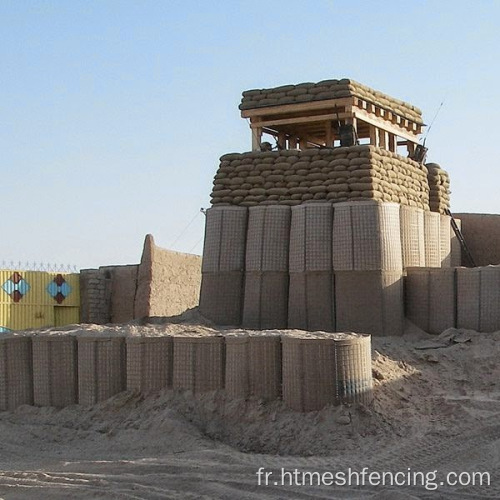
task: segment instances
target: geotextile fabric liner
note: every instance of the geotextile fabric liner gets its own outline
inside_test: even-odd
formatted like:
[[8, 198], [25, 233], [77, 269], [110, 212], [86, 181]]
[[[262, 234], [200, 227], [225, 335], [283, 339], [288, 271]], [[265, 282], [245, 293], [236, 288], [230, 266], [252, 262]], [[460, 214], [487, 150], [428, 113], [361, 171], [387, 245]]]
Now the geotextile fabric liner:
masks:
[[244, 272], [222, 272], [220, 273], [202, 273], [201, 289], [200, 294], [200, 311], [203, 316], [211, 320], [218, 325], [240, 325], [242, 317], [243, 298], [244, 286]]
[[289, 268], [290, 272], [322, 271], [330, 271], [332, 268], [332, 251], [333, 207], [331, 203], [306, 203], [292, 208], [291, 215], [290, 248]]
[[480, 311], [481, 307], [481, 268], [460, 268], [456, 268], [457, 292], [457, 328], [462, 328], [471, 329], [477, 331], [481, 331]]
[[288, 318], [288, 304], [289, 276], [287, 272], [246, 272], [245, 277], [245, 286], [243, 312], [242, 326], [246, 328], [257, 329], [287, 328]]
[[78, 373], [77, 346], [75, 337], [67, 335], [62, 336], [52, 335], [34, 336], [32, 340], [33, 360], [33, 398], [35, 406], [48, 406], [63, 407], [78, 403]]
[[451, 227], [451, 217], [447, 215], [440, 215], [440, 228], [441, 262], [441, 267], [451, 267], [451, 236], [453, 231]]
[[337, 398], [338, 404], [360, 403], [367, 404], [371, 402], [373, 396], [372, 387], [373, 389], [371, 358], [371, 335], [364, 335], [352, 338], [342, 339], [335, 339], [335, 356], [337, 391]]
[[442, 258], [441, 247], [440, 213], [425, 211], [424, 214], [424, 228], [425, 250], [425, 267], [441, 267]]
[[224, 338], [220, 336], [190, 337], [175, 336], [173, 339], [173, 388], [176, 390], [184, 390], [199, 393], [221, 389], [224, 387]]
[[78, 337], [78, 381], [79, 403], [83, 405], [91, 405], [105, 400], [126, 389], [126, 352], [125, 337], [119, 337], [93, 336], [91, 337]]
[[424, 211], [420, 208], [405, 206], [400, 206], [401, 237], [403, 268], [412, 267], [425, 267], [425, 247], [424, 224]]
[[300, 329], [312, 331], [321, 330], [335, 332], [335, 297], [334, 276], [331, 271], [325, 271], [322, 272], [290, 273], [288, 305], [288, 328]]
[[308, 339], [282, 336], [283, 401], [292, 409], [303, 412], [319, 410], [330, 404], [337, 404], [336, 391], [337, 386], [335, 364], [335, 346], [332, 338], [321, 339], [317, 338]]
[[225, 373], [225, 389], [228, 395], [237, 398], [245, 398], [252, 396], [268, 401], [278, 399], [281, 395], [281, 338], [276, 335], [260, 335], [258, 336], [226, 336], [225, 341], [226, 358]]
[[138, 391], [143, 394], [147, 394], [153, 392], [172, 386], [173, 356], [173, 342], [172, 337], [166, 336], [159, 337], [129, 337], [126, 339], [127, 353], [127, 390]]
[[206, 213], [205, 238], [202, 263], [202, 272], [209, 272], [213, 273], [218, 272], [243, 271], [244, 267], [245, 259], [246, 236], [248, 213], [247, 208], [243, 207], [229, 206], [221, 206], [208, 209]]
[[457, 300], [456, 289], [455, 269], [451, 268], [446, 269], [408, 268], [405, 280], [405, 301], [407, 318], [428, 333], [439, 334], [449, 328], [456, 327], [456, 304]]
[[402, 335], [404, 326], [404, 307], [402, 271], [337, 271], [335, 275], [335, 295], [336, 327], [337, 331], [352, 331], [360, 333], [369, 332], [373, 335]]
[[402, 258], [401, 235], [399, 205], [394, 203], [372, 202], [361, 202], [338, 203], [335, 207], [333, 229], [333, 269], [340, 271], [355, 270], [359, 271], [370, 270], [388, 270], [401, 271], [403, 266]]
[[246, 263], [245, 267], [246, 271], [288, 271], [291, 213], [290, 207], [286, 206], [272, 205], [252, 207], [249, 210], [246, 256]]
[[0, 411], [13, 410], [19, 406], [24, 404], [33, 405], [33, 367], [31, 337], [13, 336], [5, 335], [0, 337]]

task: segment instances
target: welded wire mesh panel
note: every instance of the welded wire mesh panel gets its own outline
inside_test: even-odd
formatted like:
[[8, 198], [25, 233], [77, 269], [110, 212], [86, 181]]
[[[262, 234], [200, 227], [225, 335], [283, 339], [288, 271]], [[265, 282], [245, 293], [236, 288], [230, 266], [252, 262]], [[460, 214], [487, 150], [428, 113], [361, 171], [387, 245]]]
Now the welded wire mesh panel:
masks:
[[371, 346], [371, 339], [370, 335], [364, 335], [351, 338], [336, 339], [334, 343], [335, 347], [335, 360], [337, 387], [337, 401], [340, 403], [354, 403], [356, 402], [366, 404], [370, 402], [373, 396], [372, 385]]
[[336, 378], [334, 341], [330, 338], [299, 338], [282, 336], [283, 362], [283, 400], [292, 409], [305, 412], [319, 410], [327, 405], [336, 403]]
[[425, 267], [441, 267], [441, 242], [440, 219], [440, 214], [435, 212], [425, 211], [424, 214], [424, 227], [425, 249]]
[[374, 335], [401, 335], [403, 331], [404, 312], [403, 285], [402, 271], [340, 271], [335, 273], [335, 279], [336, 327], [337, 331], [351, 331], [360, 333], [369, 332]]
[[332, 261], [334, 270], [345, 271], [354, 269], [353, 237], [353, 222], [351, 210], [351, 203], [336, 203], [333, 220], [332, 243]]
[[242, 325], [247, 328], [263, 329], [276, 328], [286, 328], [288, 320], [288, 295], [289, 275], [285, 272], [247, 272], [245, 275], [245, 288]]
[[224, 338], [221, 336], [206, 336], [202, 337], [174, 337], [173, 362], [173, 388], [177, 390], [187, 390], [198, 393], [216, 390], [223, 388], [224, 384]]
[[229, 272], [225, 273], [203, 273], [202, 278], [200, 296], [200, 311], [202, 315], [219, 325], [239, 325], [241, 321], [243, 302], [244, 276], [244, 272]]
[[78, 399], [78, 391], [77, 384], [78, 374], [77, 347], [75, 337], [67, 335], [46, 335], [33, 337], [32, 341], [33, 357], [33, 380], [34, 404], [38, 406], [48, 406], [63, 407], [77, 403]]
[[451, 267], [451, 236], [452, 232], [451, 225], [451, 217], [447, 215], [440, 215], [440, 237], [441, 259], [441, 267]]
[[79, 403], [83, 405], [92, 405], [98, 402], [103, 401], [126, 389], [126, 349], [124, 337], [78, 337], [78, 385]]
[[250, 394], [267, 401], [277, 399], [281, 397], [282, 383], [282, 358], [281, 339], [279, 335], [261, 335], [257, 336], [250, 336], [249, 349], [249, 372]]
[[424, 218], [424, 212], [421, 208], [406, 206], [400, 206], [401, 237], [403, 262], [403, 268], [412, 267], [425, 267], [425, 253]]
[[[460, 242], [453, 229], [451, 231], [451, 261], [450, 263], [451, 267], [460, 267], [462, 264], [462, 250]], [[455, 218], [455, 222], [458, 228], [461, 229], [461, 220]]]
[[249, 210], [248, 228], [246, 254], [246, 271], [288, 271], [291, 214], [291, 210], [289, 206], [281, 205], [252, 206]]
[[330, 331], [331, 332], [335, 331], [335, 301], [334, 276], [330, 271], [320, 272], [290, 273], [289, 297], [288, 318], [288, 327], [313, 331], [318, 330]]
[[13, 410], [19, 406], [24, 404], [33, 405], [33, 367], [31, 337], [15, 336], [7, 334], [0, 336], [0, 411]]
[[250, 395], [249, 340], [249, 336], [225, 336], [225, 390], [228, 395], [235, 398], [245, 398]]
[[481, 283], [481, 268], [456, 268], [457, 290], [457, 328], [462, 328], [471, 329], [477, 331], [481, 331], [480, 319]]
[[202, 268], [202, 272], [217, 272], [240, 271], [244, 269], [247, 224], [248, 212], [246, 207], [226, 206], [214, 207], [207, 210], [206, 215], [205, 240], [203, 253]]
[[481, 268], [480, 283], [480, 331], [485, 332], [492, 332], [500, 329], [500, 266], [488, 266]]
[[173, 342], [172, 337], [166, 336], [160, 337], [128, 337], [126, 341], [127, 347], [127, 390], [138, 391], [145, 394], [161, 390], [161, 389], [172, 386], [173, 354]]

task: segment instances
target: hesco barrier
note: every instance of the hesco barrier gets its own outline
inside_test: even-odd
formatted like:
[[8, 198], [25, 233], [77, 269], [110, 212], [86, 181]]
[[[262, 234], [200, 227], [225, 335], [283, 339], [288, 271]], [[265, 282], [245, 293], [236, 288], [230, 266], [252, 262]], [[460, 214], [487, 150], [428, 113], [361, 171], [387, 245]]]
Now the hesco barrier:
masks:
[[79, 403], [83, 405], [91, 405], [104, 400], [126, 389], [126, 360], [125, 341], [124, 337], [91, 336], [87, 337], [78, 337], [78, 385]]
[[489, 266], [481, 268], [480, 274], [480, 293], [479, 297], [480, 309], [480, 331], [487, 332], [492, 332], [500, 329], [500, 266]]
[[221, 325], [239, 325], [241, 321], [241, 315], [243, 300], [243, 288], [248, 210], [244, 207], [222, 206], [210, 208], [207, 212], [202, 267], [202, 281], [200, 295], [200, 311], [204, 316]]
[[371, 343], [371, 337], [367, 335], [343, 334], [329, 334], [331, 335], [309, 337], [283, 336], [283, 399], [288, 406], [298, 411], [313, 411], [318, 410], [329, 404], [369, 403], [372, 398]]
[[395, 203], [388, 203], [371, 201], [359, 202], [336, 203], [334, 210], [333, 235], [333, 269], [337, 271], [366, 271], [370, 270], [401, 271], [403, 267], [402, 258], [399, 205]]
[[22, 336], [4, 335], [0, 337], [0, 410], [13, 410], [17, 407], [24, 404], [33, 405], [33, 392], [32, 349], [31, 338]]
[[153, 392], [172, 386], [173, 354], [173, 338], [168, 336], [156, 337], [150, 337], [142, 336], [140, 337], [127, 337], [126, 341], [127, 355], [127, 390], [137, 391], [143, 394], [147, 394]]
[[446, 268], [451, 267], [451, 235], [452, 231], [451, 226], [451, 217], [447, 215], [440, 215], [440, 237], [441, 259], [441, 267]]
[[288, 306], [289, 276], [287, 272], [247, 272], [245, 276], [245, 290], [242, 325], [244, 328], [257, 329], [287, 328], [288, 316]]
[[450, 327], [455, 327], [456, 321], [456, 301], [455, 270], [450, 268], [446, 269], [434, 269], [412, 268], [407, 270], [407, 276], [405, 280], [405, 287], [406, 317], [422, 329], [429, 333], [438, 334]]
[[440, 214], [435, 212], [424, 211], [424, 230], [425, 252], [425, 267], [441, 267], [441, 242], [440, 219]]
[[330, 404], [337, 404], [336, 391], [336, 370], [334, 341], [332, 337], [320, 338], [304, 338], [283, 336], [282, 340], [283, 358], [283, 400], [291, 408], [297, 411], [313, 411], [318, 410]]
[[335, 319], [335, 295], [334, 276], [331, 271], [319, 271], [315, 272], [290, 273], [288, 315], [288, 327], [292, 328], [312, 331], [319, 330], [334, 332], [336, 328]]
[[481, 278], [481, 268], [456, 268], [457, 294], [457, 328], [463, 328], [481, 331], [480, 310]]
[[[270, 331], [265, 333], [228, 334], [226, 338], [219, 336], [130, 337], [102, 336], [49, 335], [30, 337], [2, 338], [0, 344], [0, 410], [12, 410], [22, 404], [30, 404], [61, 407], [78, 403], [88, 405], [104, 400], [125, 389], [128, 369], [129, 389], [145, 394], [170, 386], [168, 377], [172, 367], [172, 386], [174, 390], [198, 393], [226, 389], [228, 396], [240, 398], [254, 397], [268, 402], [282, 398], [291, 408], [301, 411], [317, 410], [328, 404], [368, 402], [371, 396], [371, 373], [370, 336], [349, 333], [284, 334]], [[125, 360], [125, 350], [128, 350], [129, 364]]]
[[41, 335], [32, 337], [33, 361], [33, 377], [34, 405], [39, 406], [49, 406], [62, 407], [78, 403], [78, 386], [77, 382], [78, 376], [77, 346], [75, 337], [67, 335]]
[[341, 331], [351, 331], [359, 333], [369, 332], [373, 335], [402, 335], [404, 327], [404, 312], [403, 279], [402, 271], [340, 271], [335, 273], [336, 330]]
[[337, 399], [338, 403], [354, 403], [356, 402], [366, 404], [370, 403], [373, 397], [372, 386], [371, 346], [371, 339], [370, 335], [358, 335], [356, 336], [344, 334], [340, 337], [335, 338], [335, 349], [337, 392]]
[[211, 391], [223, 388], [224, 380], [224, 338], [221, 336], [175, 336], [173, 339], [173, 388], [177, 390], [185, 390], [197, 393]]
[[403, 268], [414, 267], [425, 267], [425, 253], [424, 218], [424, 211], [418, 207], [401, 206], [400, 211], [401, 231], [402, 253]]
[[329, 203], [306, 203], [291, 208], [290, 248], [289, 269], [290, 273], [298, 273], [318, 271], [332, 271], [332, 244], [333, 222], [333, 205]]
[[281, 396], [281, 339], [279, 335], [266, 335], [226, 335], [225, 340], [226, 351], [225, 380], [225, 388], [228, 395], [238, 398], [256, 397], [267, 401], [277, 399]]

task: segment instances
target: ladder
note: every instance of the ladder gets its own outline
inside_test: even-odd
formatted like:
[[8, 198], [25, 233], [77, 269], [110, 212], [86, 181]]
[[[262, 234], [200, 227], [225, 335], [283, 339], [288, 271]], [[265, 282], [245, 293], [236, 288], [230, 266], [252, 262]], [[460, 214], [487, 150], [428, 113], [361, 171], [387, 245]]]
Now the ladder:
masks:
[[465, 257], [467, 261], [468, 267], [477, 267], [474, 260], [467, 245], [462, 233], [455, 220], [450, 210], [445, 208], [445, 214], [451, 217], [451, 225], [454, 232], [460, 244], [462, 251], [462, 253]]

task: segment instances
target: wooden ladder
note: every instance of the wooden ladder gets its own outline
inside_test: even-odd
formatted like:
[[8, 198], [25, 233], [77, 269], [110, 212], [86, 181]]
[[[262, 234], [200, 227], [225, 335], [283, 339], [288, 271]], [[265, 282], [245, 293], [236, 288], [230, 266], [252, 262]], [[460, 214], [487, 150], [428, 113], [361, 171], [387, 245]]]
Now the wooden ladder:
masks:
[[445, 208], [445, 214], [451, 217], [451, 225], [456, 236], [461, 246], [462, 253], [465, 257], [467, 261], [468, 265], [467, 267], [476, 267], [475, 261], [472, 256], [461, 231], [456, 222], [450, 210]]

